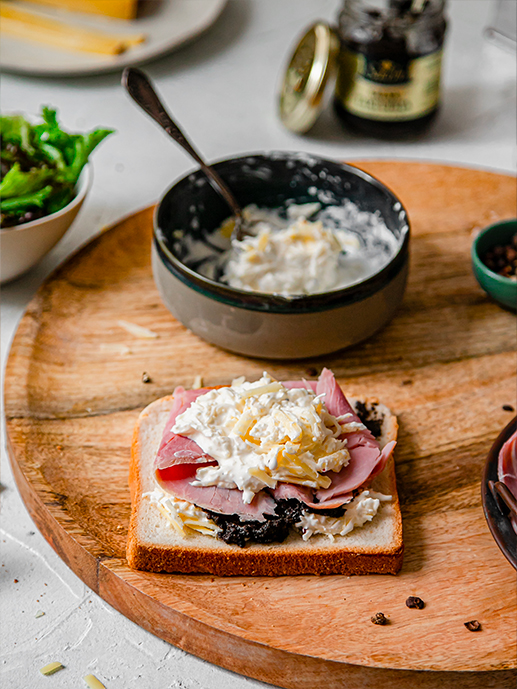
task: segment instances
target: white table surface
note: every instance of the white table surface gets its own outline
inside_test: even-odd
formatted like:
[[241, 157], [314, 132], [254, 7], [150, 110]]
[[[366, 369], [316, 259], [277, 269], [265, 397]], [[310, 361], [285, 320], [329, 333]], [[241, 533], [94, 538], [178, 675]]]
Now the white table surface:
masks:
[[[219, 21], [197, 41], [146, 67], [175, 116], [208, 159], [213, 160], [245, 152], [278, 149], [303, 150], [338, 159], [381, 158], [424, 159], [512, 172], [516, 169], [515, 56], [485, 41], [482, 30], [489, 24], [494, 8], [492, 0], [450, 0], [449, 5], [450, 24], [445, 54], [443, 110], [431, 134], [409, 143], [388, 143], [345, 133], [329, 110], [308, 136], [300, 137], [285, 131], [276, 114], [276, 96], [280, 72], [295, 37], [316, 18], [334, 19], [341, 2], [337, 0], [230, 0]], [[92, 672], [110, 689], [249, 689], [267, 686], [234, 674], [193, 657], [139, 628], [103, 602], [66, 567], [33, 525], [17, 493], [2, 442], [0, 610], [1, 642], [0, 684], [11, 689], [66, 688], [86, 686], [81, 677]], [[2, 75], [2, 111], [38, 112], [41, 104], [58, 106], [63, 124], [73, 131], [105, 126], [118, 130], [93, 155], [94, 186], [72, 230], [36, 268], [1, 290], [1, 337], [3, 370], [10, 342], [25, 307], [49, 272], [82, 243], [122, 216], [153, 203], [170, 183], [193, 167], [182, 151], [168, 142], [162, 132], [135, 107], [120, 87], [120, 73], [79, 78], [47, 79]], [[47, 679], [37, 671], [52, 660], [60, 660], [67, 668]]]

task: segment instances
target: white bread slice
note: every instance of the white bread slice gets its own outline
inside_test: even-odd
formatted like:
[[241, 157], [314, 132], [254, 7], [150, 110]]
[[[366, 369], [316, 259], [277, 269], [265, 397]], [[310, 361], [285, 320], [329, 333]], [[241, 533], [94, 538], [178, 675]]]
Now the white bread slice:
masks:
[[[292, 531], [284, 542], [268, 544], [248, 544], [244, 548], [226, 543], [219, 539], [192, 531], [185, 537], [175, 531], [166, 518], [143, 494], [155, 490], [154, 461], [172, 404], [173, 396], [168, 396], [155, 401], [142, 411], [134, 430], [129, 477], [132, 506], [127, 552], [128, 565], [136, 569], [158, 572], [210, 573], [220, 576], [238, 575], [271, 576], [309, 574], [339, 574], [396, 573], [402, 565], [403, 549], [401, 512], [397, 493], [394, 460], [392, 455], [383, 472], [373, 480], [370, 489], [393, 496], [390, 502], [381, 502], [377, 515], [370, 521], [345, 536], [338, 536], [332, 541], [325, 535], [314, 535], [306, 542], [299, 533]], [[363, 399], [348, 397], [351, 404], [363, 402], [370, 414], [381, 421], [381, 434], [378, 439], [382, 448], [390, 440], [396, 440], [398, 428], [396, 417], [375, 398]]]

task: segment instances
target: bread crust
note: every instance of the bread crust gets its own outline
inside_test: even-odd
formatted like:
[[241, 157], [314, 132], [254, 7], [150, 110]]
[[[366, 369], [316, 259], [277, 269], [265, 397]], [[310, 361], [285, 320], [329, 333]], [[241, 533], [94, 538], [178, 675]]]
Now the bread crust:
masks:
[[[143, 431], [157, 413], [172, 408], [173, 395], [169, 395], [150, 404], [140, 414], [133, 433], [129, 477], [132, 507], [127, 546], [127, 561], [132, 568], [153, 572], [208, 573], [220, 576], [273, 576], [315, 574], [395, 574], [401, 569], [403, 556], [402, 523], [399, 500], [396, 488], [395, 463], [392, 454], [382, 474], [392, 496], [390, 516], [392, 535], [389, 542], [382, 547], [356, 546], [352, 549], [347, 545], [347, 536], [337, 537], [332, 545], [323, 547], [314, 536], [308, 542], [297, 536], [289, 536], [289, 548], [285, 543], [271, 544], [250, 544], [243, 548], [217, 540], [217, 547], [206, 546], [203, 538], [193, 538], [177, 544], [158, 544], [146, 542], [139, 535], [139, 524], [142, 509], [143, 479], [142, 473]], [[397, 438], [398, 426], [396, 417], [390, 413], [383, 428], [385, 436], [383, 444]], [[376, 398], [359, 399], [368, 406], [380, 404]], [[163, 429], [159, 428], [160, 438]], [[300, 542], [293, 545], [294, 539]]]

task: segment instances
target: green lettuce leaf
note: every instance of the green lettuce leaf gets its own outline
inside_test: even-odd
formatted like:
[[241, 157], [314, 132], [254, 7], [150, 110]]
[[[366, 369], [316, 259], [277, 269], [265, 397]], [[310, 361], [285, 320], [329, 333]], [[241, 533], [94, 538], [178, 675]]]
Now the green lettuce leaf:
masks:
[[35, 154], [35, 149], [31, 142], [31, 124], [20, 115], [12, 116], [0, 116], [0, 133], [2, 140], [2, 148], [7, 143], [11, 143], [19, 146], [26, 153], [30, 155]]
[[49, 185], [34, 193], [7, 199], [3, 199], [0, 203], [0, 211], [5, 212], [18, 211], [35, 206], [41, 208], [44, 206], [45, 201], [49, 198], [53, 191], [53, 187]]
[[0, 187], [0, 198], [5, 199], [20, 196], [24, 196], [32, 193], [44, 187], [49, 179], [54, 175], [53, 171], [47, 168], [33, 168], [27, 172], [21, 171], [19, 163], [15, 163], [3, 178]]

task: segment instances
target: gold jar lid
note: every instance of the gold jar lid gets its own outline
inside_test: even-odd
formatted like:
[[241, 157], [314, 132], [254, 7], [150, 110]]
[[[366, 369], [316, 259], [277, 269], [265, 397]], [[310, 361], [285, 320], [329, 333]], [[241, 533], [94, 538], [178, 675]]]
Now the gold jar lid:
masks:
[[311, 26], [298, 42], [289, 62], [284, 78], [279, 101], [279, 108], [281, 120], [287, 128], [294, 132], [303, 133], [309, 130], [316, 121], [324, 106], [324, 90], [330, 78], [335, 74], [340, 43], [336, 32], [327, 24], [323, 22], [318, 22]]

